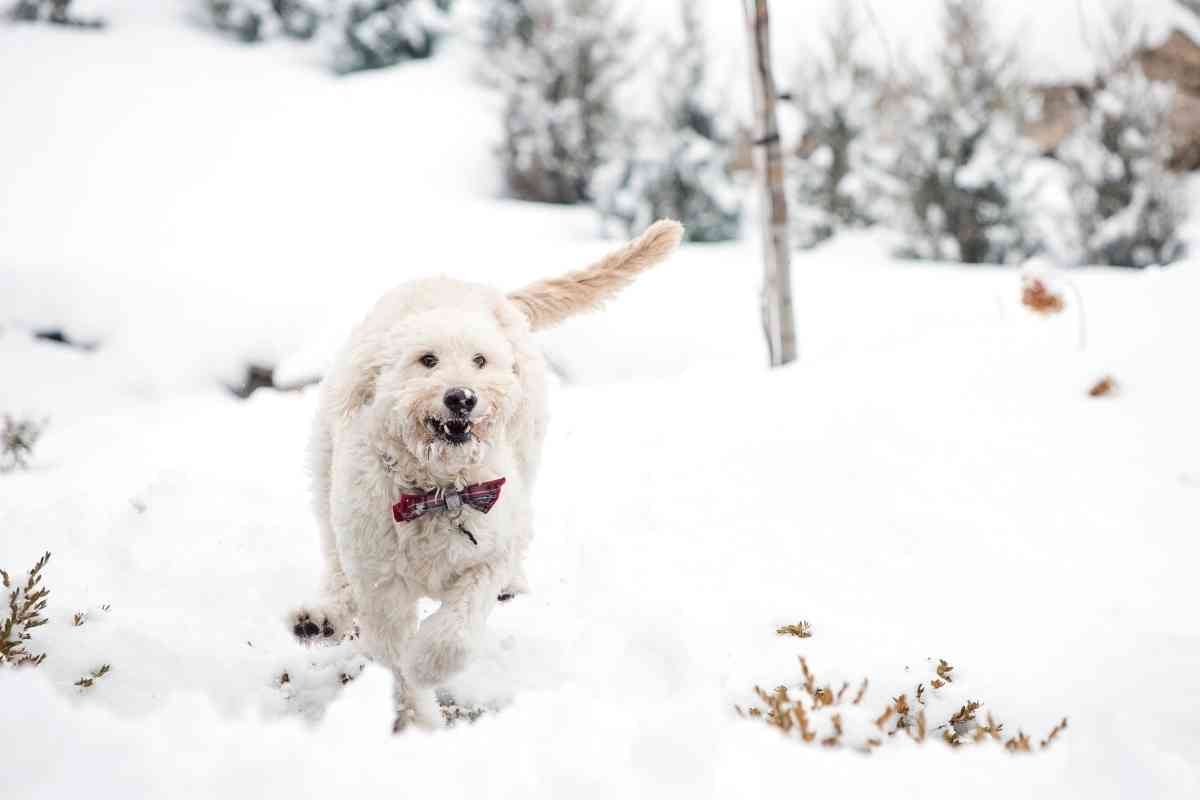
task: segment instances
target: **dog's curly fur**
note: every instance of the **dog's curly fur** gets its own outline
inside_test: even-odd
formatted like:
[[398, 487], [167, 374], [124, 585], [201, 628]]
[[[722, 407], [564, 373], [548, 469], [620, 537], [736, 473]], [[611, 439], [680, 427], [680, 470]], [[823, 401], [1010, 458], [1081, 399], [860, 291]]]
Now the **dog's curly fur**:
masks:
[[[633, 280], [636, 274], [667, 257], [680, 242], [682, 226], [665, 219], [652, 225], [641, 237], [584, 270], [534, 284], [507, 295], [489, 287], [443, 278], [414, 281], [388, 292], [356, 329], [323, 384], [311, 444], [314, 500], [326, 569], [320, 602], [294, 612], [289, 622], [302, 640], [338, 641], [357, 624], [369, 655], [395, 673], [396, 729], [412, 724], [431, 725], [438, 717], [432, 689], [465, 665], [498, 598], [526, 591], [522, 562], [532, 536], [531, 496], [547, 422], [544, 361], [531, 333], [601, 304]], [[486, 515], [472, 509], [427, 514], [409, 522], [394, 523], [389, 510], [400, 494], [454, 489], [503, 476], [507, 480], [498, 504]], [[468, 415], [449, 413], [444, 399], [448, 390], [459, 387], [472, 391], [479, 401]], [[418, 626], [417, 603], [422, 596], [441, 601], [441, 607]], [[466, 434], [452, 437], [442, 420], [469, 422]]]

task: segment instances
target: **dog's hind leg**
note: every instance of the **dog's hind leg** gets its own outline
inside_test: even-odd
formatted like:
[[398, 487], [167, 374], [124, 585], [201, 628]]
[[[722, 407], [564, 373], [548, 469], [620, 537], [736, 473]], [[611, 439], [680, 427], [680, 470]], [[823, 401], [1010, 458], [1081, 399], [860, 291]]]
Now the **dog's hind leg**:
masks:
[[497, 598], [499, 602], [504, 603], [514, 599], [517, 595], [529, 593], [530, 589], [522, 564], [518, 563], [514, 569], [511, 577], [504, 585]]

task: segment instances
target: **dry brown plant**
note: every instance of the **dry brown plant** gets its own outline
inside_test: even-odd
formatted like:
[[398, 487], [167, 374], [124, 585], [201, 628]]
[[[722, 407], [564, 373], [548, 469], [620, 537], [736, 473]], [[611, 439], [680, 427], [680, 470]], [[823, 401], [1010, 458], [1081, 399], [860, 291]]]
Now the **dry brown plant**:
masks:
[[789, 624], [776, 629], [777, 635], [790, 635], [799, 638], [811, 638], [812, 634], [812, 629], [810, 624], [803, 620], [795, 624]]
[[0, 663], [15, 666], [38, 666], [45, 660], [46, 653], [33, 654], [26, 648], [32, 637], [30, 631], [45, 624], [48, 620], [41, 614], [47, 604], [48, 590], [42, 583], [42, 571], [50, 559], [50, 553], [46, 552], [29, 572], [23, 585], [16, 585], [7, 572], [0, 569], [0, 582], [8, 593], [8, 614], [0, 625]]
[[1106, 375], [1093, 384], [1088, 391], [1088, 395], [1094, 398], [1106, 396], [1115, 392], [1116, 388], [1116, 381], [1112, 376]]
[[1046, 315], [1060, 313], [1064, 307], [1062, 296], [1054, 293], [1049, 289], [1044, 281], [1039, 278], [1027, 276], [1023, 279], [1021, 303], [1035, 313]]
[[[798, 694], [793, 696], [787, 685], [779, 685], [770, 693], [756, 686], [753, 691], [761, 704], [744, 709], [735, 705], [739, 717], [761, 720], [789, 737], [794, 736], [804, 743], [817, 742], [828, 749], [850, 745], [867, 754], [894, 738], [900, 731], [915, 743], [922, 744], [927, 740], [930, 728], [925, 709], [926, 701], [925, 683], [918, 683], [913, 693], [917, 708], [910, 701], [910, 693], [903, 693], [893, 698], [871, 722], [886, 736], [868, 737], [860, 744], [849, 741], [842, 709], [862, 704], [870, 682], [865, 677], [851, 698], [849, 691], [850, 683], [844, 681], [835, 693], [830, 682], [820, 686], [817, 676], [804, 656], [799, 656], [800, 681], [793, 684]], [[1003, 727], [988, 711], [985, 724], [980, 724], [978, 714], [985, 705], [981, 700], [966, 700], [946, 721], [933, 728], [941, 733], [939, 739], [952, 748], [989, 743], [1001, 744], [1009, 753], [1033, 753], [1030, 737], [1021, 731], [1006, 740], [1002, 735]], [[952, 685], [955, 667], [944, 659], [939, 659], [933, 669], [936, 675], [928, 684], [936, 689]], [[1041, 742], [1038, 749], [1046, 749], [1067, 729], [1067, 721], [1064, 717]], [[819, 712], [829, 725], [823, 734], [818, 733], [814, 712]]]

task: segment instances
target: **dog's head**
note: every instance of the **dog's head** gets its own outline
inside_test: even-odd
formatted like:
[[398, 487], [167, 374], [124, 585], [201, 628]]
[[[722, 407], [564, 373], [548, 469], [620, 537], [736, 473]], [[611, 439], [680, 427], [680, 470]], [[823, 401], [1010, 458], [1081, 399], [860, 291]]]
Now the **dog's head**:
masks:
[[424, 279], [405, 284], [386, 294], [359, 327], [322, 392], [332, 416], [348, 421], [369, 406], [372, 435], [400, 445], [419, 470], [440, 483], [458, 478], [465, 467], [481, 462], [490, 447], [517, 443], [517, 465], [530, 476], [536, 468], [536, 447], [544, 433], [544, 365], [530, 333], [600, 305], [632, 281], [636, 275], [666, 258], [678, 244], [684, 231], [676, 221], [659, 220], [638, 238], [580, 271], [536, 282], [507, 295], [486, 287], [445, 278]]
[[357, 375], [356, 387], [367, 394], [358, 398], [369, 403], [380, 434], [390, 442], [397, 443], [426, 471], [440, 475], [452, 474], [483, 459], [489, 448], [501, 444], [508, 426], [521, 403], [523, 390], [513, 341], [494, 314], [462, 308], [429, 310], [409, 315], [363, 345], [371, 351], [371, 366]]

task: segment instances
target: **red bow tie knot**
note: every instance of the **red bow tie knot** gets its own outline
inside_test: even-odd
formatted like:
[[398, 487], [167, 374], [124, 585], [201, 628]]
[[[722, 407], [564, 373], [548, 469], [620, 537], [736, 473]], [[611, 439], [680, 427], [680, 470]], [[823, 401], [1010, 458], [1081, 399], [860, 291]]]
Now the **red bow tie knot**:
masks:
[[484, 514], [488, 513], [498, 500], [506, 479], [502, 477], [497, 479], [481, 483], [469, 485], [457, 492], [437, 492], [415, 495], [402, 494], [399, 501], [392, 506], [393, 519], [398, 523], [411, 521], [429, 512], [444, 510], [457, 511], [466, 505]]

